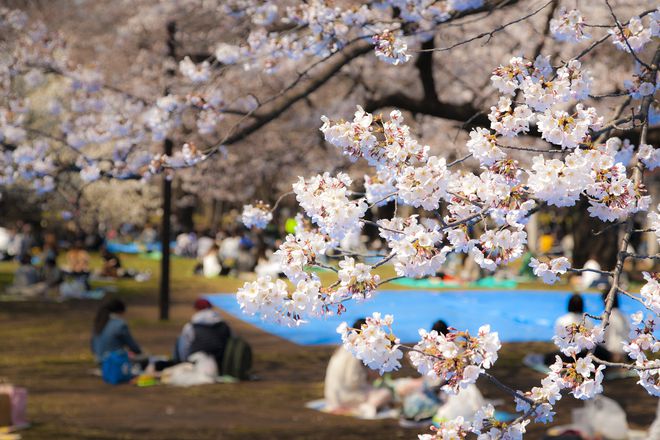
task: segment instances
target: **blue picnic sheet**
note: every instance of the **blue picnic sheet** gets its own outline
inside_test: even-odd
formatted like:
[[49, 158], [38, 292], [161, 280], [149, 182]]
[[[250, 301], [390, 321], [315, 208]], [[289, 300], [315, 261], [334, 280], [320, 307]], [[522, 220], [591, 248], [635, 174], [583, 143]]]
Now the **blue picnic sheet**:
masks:
[[[313, 320], [298, 327], [292, 328], [261, 320], [260, 316], [250, 316], [242, 313], [234, 294], [212, 294], [206, 296], [215, 306], [263, 330], [298, 344], [309, 345], [338, 344], [341, 340], [335, 329], [343, 320], [350, 324], [358, 318], [377, 312], [395, 315], [393, 330], [403, 343], [418, 341], [418, 329], [422, 327], [429, 329], [435, 320], [444, 319], [451, 327], [476, 332], [481, 325], [490, 324], [493, 331], [497, 331], [502, 342], [549, 341], [553, 335], [553, 328], [555, 319], [565, 313], [571, 292], [527, 290], [490, 290], [486, 291], [464, 290], [438, 291], [408, 290], [380, 291], [371, 301], [346, 303], [347, 311], [340, 316], [331, 316]], [[600, 293], [584, 293], [585, 312], [598, 315], [603, 309]], [[641, 306], [628, 297], [620, 296], [621, 310], [627, 315], [639, 310]]]

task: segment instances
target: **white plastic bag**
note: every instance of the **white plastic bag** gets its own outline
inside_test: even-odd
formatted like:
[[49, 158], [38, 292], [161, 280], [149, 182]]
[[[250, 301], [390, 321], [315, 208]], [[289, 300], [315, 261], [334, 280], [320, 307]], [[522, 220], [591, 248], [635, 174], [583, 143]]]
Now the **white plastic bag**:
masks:
[[162, 383], [178, 386], [189, 386], [215, 383], [218, 371], [215, 359], [207, 354], [198, 352], [191, 355], [188, 359], [191, 362], [185, 362], [163, 370], [161, 378]]
[[602, 395], [598, 395], [592, 400], [585, 402], [585, 417], [590, 426], [590, 430], [594, 436], [600, 435], [607, 440], [623, 440], [628, 438], [628, 426], [625, 412], [619, 404], [613, 400]]
[[451, 420], [460, 416], [469, 421], [479, 409], [487, 404], [476, 385], [472, 384], [462, 390], [456, 395], [448, 395], [445, 403], [441, 405], [436, 414], [435, 418], [442, 420]]

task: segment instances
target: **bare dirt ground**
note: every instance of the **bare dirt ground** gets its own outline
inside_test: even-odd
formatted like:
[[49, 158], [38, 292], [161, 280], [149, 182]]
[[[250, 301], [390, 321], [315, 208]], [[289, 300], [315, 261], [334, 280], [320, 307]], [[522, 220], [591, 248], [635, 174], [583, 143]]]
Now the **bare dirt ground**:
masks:
[[[298, 346], [266, 333], [231, 316], [227, 317], [232, 328], [252, 344], [255, 354], [255, 371], [262, 380], [235, 384], [223, 384], [182, 389], [163, 386], [140, 388], [130, 385], [110, 386], [88, 373], [94, 363], [88, 347], [91, 322], [98, 303], [74, 301], [63, 303], [0, 303], [0, 376], [29, 389], [29, 416], [34, 426], [22, 432], [24, 439], [291, 439], [416, 438], [417, 430], [401, 429], [395, 421], [362, 421], [340, 416], [328, 415], [305, 409], [304, 402], [322, 397], [322, 384], [326, 364], [334, 347], [308, 347]], [[155, 291], [128, 297], [129, 309], [127, 317], [137, 339], [148, 352], [159, 354], [170, 353], [174, 339], [191, 313], [191, 300], [201, 291], [179, 282], [175, 287], [172, 319], [164, 324], [156, 320]], [[657, 402], [631, 379], [609, 381], [605, 386], [605, 394], [617, 400], [625, 409], [632, 427], [645, 428], [653, 421]], [[522, 390], [535, 386], [542, 376], [522, 366], [521, 357], [528, 351], [545, 351], [551, 349], [550, 344], [505, 344], [493, 373], [505, 383]], [[570, 409], [581, 404], [566, 395], [558, 407], [557, 424], [570, 422]], [[479, 384], [486, 397], [496, 399], [507, 397], [486, 382]], [[528, 439], [541, 439], [547, 426], [531, 426]], [[504, 409], [513, 410], [512, 406], [506, 405]]]

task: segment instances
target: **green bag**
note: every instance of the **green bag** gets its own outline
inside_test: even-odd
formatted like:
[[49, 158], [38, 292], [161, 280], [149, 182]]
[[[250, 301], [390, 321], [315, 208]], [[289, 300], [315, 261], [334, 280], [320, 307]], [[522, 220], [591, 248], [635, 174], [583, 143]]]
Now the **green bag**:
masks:
[[227, 342], [222, 362], [222, 374], [231, 376], [243, 380], [247, 380], [252, 366], [252, 348], [243, 339], [235, 337], [230, 337]]

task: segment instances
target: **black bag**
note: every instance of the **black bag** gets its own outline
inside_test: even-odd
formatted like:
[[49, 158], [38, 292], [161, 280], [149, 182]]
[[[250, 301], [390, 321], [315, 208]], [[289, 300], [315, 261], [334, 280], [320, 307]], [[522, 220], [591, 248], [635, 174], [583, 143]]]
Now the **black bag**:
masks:
[[230, 337], [227, 342], [224, 353], [221, 370], [223, 374], [228, 375], [243, 380], [247, 380], [252, 366], [252, 350], [249, 344], [240, 338], [234, 337]]

